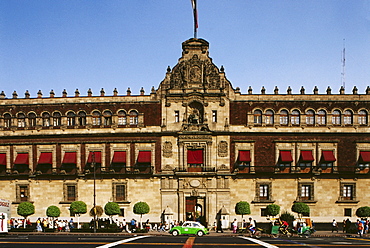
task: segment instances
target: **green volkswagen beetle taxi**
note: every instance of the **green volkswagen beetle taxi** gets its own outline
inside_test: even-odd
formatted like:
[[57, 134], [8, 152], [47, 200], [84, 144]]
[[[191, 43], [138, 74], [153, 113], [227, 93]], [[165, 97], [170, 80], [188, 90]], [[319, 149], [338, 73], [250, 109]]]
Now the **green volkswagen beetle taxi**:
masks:
[[198, 222], [192, 221], [185, 221], [182, 226], [176, 226], [170, 229], [169, 234], [170, 232], [173, 236], [184, 235], [193, 235], [202, 236], [208, 234], [208, 229]]

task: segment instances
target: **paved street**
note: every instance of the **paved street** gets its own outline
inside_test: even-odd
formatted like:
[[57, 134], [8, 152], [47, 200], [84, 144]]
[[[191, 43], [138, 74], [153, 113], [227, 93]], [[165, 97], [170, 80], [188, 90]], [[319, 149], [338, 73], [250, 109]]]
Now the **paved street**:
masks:
[[23, 234], [13, 234], [0, 237], [0, 247], [5, 248], [37, 247], [44, 248], [54, 247], [99, 248], [122, 247], [130, 248], [133, 247], [163, 247], [167, 248], [178, 247], [189, 248], [194, 247], [198, 248], [213, 247], [266, 247], [270, 248], [281, 247], [370, 247], [370, 239], [366, 237], [362, 238], [346, 235], [341, 233], [332, 235], [331, 232], [317, 232], [311, 237], [307, 239], [299, 237], [273, 239], [267, 236], [257, 239], [232, 234], [231, 232], [226, 232], [222, 234], [212, 233], [210, 235], [202, 237], [186, 236], [173, 237], [167, 233], [158, 233], [155, 232], [143, 235], [113, 234], [68, 234], [64, 233], [54, 234], [31, 233]]

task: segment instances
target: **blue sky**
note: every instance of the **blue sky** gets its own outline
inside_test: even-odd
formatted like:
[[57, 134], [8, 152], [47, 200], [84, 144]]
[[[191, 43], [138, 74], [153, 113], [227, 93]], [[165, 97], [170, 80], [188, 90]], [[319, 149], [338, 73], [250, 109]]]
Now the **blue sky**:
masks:
[[[24, 92], [28, 89], [33, 98], [40, 89], [47, 97], [52, 88], [58, 97], [65, 88], [71, 97], [77, 87], [84, 96], [90, 87], [94, 95], [98, 95], [101, 88], [105, 89], [107, 95], [112, 95], [113, 89], [117, 88], [120, 95], [125, 94], [129, 86], [134, 94], [138, 94], [142, 86], [148, 94], [152, 86], [158, 87], [165, 75], [167, 66], [174, 67], [181, 56], [181, 42], [193, 37], [193, 18], [190, 0], [1, 0], [0, 5], [0, 91], [4, 91], [9, 98], [15, 89], [20, 97], [24, 97]], [[275, 86], [279, 87], [281, 93], [285, 93], [288, 86], [292, 86], [293, 94], [298, 94], [301, 86], [306, 87], [306, 94], [311, 93], [316, 84], [319, 89], [319, 94], [324, 94], [327, 87], [331, 86], [333, 93], [338, 94], [341, 83], [343, 38], [345, 39], [346, 57], [346, 93], [350, 93], [355, 84], [362, 95], [370, 82], [370, 0], [198, 0], [198, 10], [199, 22], [198, 37], [210, 41], [210, 55], [217, 66], [223, 65], [227, 76], [234, 88], [239, 87], [244, 94], [250, 85], [257, 94], [263, 85], [268, 93], [272, 93]]]

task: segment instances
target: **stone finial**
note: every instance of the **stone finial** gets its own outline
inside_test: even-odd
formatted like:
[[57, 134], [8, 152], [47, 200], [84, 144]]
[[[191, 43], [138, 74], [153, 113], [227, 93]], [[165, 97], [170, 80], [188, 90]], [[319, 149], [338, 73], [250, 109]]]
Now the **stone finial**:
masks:
[[240, 89], [241, 88], [237, 87], [236, 86], [235, 93], [240, 93]]
[[130, 96], [131, 95], [131, 91], [130, 87], [128, 87], [127, 92], [127, 96]]
[[142, 86], [140, 90], [140, 95], [144, 95], [145, 93], [144, 88]]
[[352, 91], [354, 95], [357, 95], [358, 94], [358, 90], [356, 86], [355, 85]]
[[318, 89], [317, 85], [316, 87], [315, 85], [313, 92], [316, 96], [317, 95], [319, 90]]
[[331, 90], [330, 86], [328, 86], [326, 91], [327, 93], [327, 95], [331, 95], [332, 90]]
[[293, 94], [292, 93], [292, 90], [290, 86], [288, 86], [287, 93], [289, 95]]
[[118, 92], [117, 88], [114, 88], [113, 92], [113, 96], [118, 96]]
[[54, 98], [55, 94], [52, 88], [49, 94], [50, 98]]
[[366, 94], [369, 95], [370, 93], [370, 87], [368, 85], [366, 89]]
[[43, 95], [41, 90], [40, 90], [37, 92], [38, 98], [42, 98], [42, 94]]
[[304, 95], [305, 93], [305, 89], [302, 85], [300, 91], [301, 95]]
[[264, 86], [262, 86], [261, 90], [261, 94], [265, 94], [266, 90]]
[[224, 72], [224, 68], [222, 64], [220, 70], [223, 74]]
[[92, 92], [91, 88], [89, 88], [87, 92], [88, 96], [91, 97], [93, 93]]
[[100, 96], [105, 96], [105, 93], [104, 88], [101, 88], [100, 92]]
[[155, 93], [156, 92], [154, 86], [152, 86], [151, 91], [151, 93]]
[[78, 89], [76, 89], [75, 92], [75, 97], [79, 97], [80, 95], [80, 93]]
[[4, 99], [6, 95], [5, 95], [4, 91], [1, 91], [0, 95], [0, 99]]
[[28, 90], [26, 90], [25, 95], [26, 100], [27, 99], [30, 98], [30, 94]]
[[248, 94], [252, 94], [252, 87], [250, 86], [249, 85]]
[[274, 94], [279, 94], [279, 90], [277, 86], [275, 86], [274, 90]]
[[67, 92], [65, 88], [62, 93], [62, 97], [67, 97]]
[[345, 90], [343, 86], [341, 86], [340, 91], [339, 91], [341, 95], [345, 94]]
[[171, 69], [169, 65], [167, 68], [167, 73], [170, 73], [171, 71]]
[[16, 91], [14, 90], [13, 94], [11, 95], [13, 95], [13, 99], [17, 99], [18, 95]]

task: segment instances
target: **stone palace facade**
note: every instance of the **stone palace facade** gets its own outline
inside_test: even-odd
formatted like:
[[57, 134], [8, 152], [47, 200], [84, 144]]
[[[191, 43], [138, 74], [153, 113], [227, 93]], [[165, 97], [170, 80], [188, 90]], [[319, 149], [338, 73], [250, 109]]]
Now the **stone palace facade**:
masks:
[[[317, 222], [329, 222], [333, 219], [354, 218], [357, 207], [369, 205], [370, 128], [369, 124], [370, 88], [362, 95], [354, 88], [352, 94], [345, 94], [343, 88], [335, 95], [329, 87], [324, 94], [319, 94], [316, 86], [311, 94], [302, 87], [299, 94], [292, 94], [290, 87], [283, 94], [276, 87], [273, 94], [266, 94], [264, 87], [256, 94], [250, 87], [247, 94], [241, 94], [239, 87], [234, 89], [226, 77], [223, 67], [218, 68], [209, 56], [209, 43], [202, 39], [189, 39], [182, 44], [182, 56], [173, 68], [168, 67], [164, 80], [147, 95], [142, 88], [139, 95], [132, 95], [128, 88], [126, 95], [119, 95], [116, 89], [109, 97], [103, 90], [95, 97], [89, 89], [87, 96], [80, 96], [78, 89], [71, 97], [64, 91], [61, 97], [55, 97], [53, 90], [47, 98], [39, 91], [37, 98], [31, 98], [27, 91], [24, 97], [19, 97], [15, 91], [10, 98], [0, 93], [0, 176], [1, 198], [12, 201], [12, 217], [17, 217], [16, 208], [21, 201], [29, 201], [34, 203], [37, 212], [30, 218], [45, 217], [47, 206], [56, 205], [62, 210], [61, 217], [70, 218], [69, 204], [77, 200], [86, 202], [89, 211], [93, 206], [93, 177], [95, 169], [96, 181], [96, 203], [103, 207], [109, 201], [117, 202], [121, 208], [121, 219], [139, 218], [132, 211], [133, 205], [141, 200], [147, 202], [152, 210], [144, 218], [154, 222], [197, 218], [211, 224], [220, 213], [225, 225], [233, 218], [241, 218], [235, 214], [235, 203], [246, 200], [251, 206], [251, 216], [262, 222], [266, 221], [265, 208], [272, 203], [280, 205], [281, 211], [290, 210], [293, 202], [305, 202], [311, 207], [310, 217]], [[81, 221], [88, 221], [92, 218], [87, 213], [81, 216]]]

